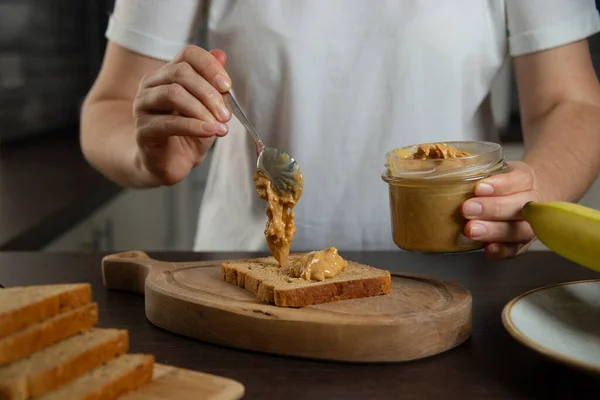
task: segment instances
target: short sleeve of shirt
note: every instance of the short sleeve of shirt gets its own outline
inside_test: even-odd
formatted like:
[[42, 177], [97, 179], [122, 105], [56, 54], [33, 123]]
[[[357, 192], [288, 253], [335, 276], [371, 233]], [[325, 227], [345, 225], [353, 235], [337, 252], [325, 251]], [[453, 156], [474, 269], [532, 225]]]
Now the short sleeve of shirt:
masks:
[[505, 0], [509, 39], [509, 50], [512, 57], [548, 49], [584, 39], [600, 31], [600, 18], [594, 0]]
[[108, 39], [132, 51], [160, 60], [169, 61], [188, 44], [193, 43], [200, 29], [204, 0], [179, 0], [175, 1], [163, 0], [116, 0], [114, 10], [109, 19], [106, 35]]

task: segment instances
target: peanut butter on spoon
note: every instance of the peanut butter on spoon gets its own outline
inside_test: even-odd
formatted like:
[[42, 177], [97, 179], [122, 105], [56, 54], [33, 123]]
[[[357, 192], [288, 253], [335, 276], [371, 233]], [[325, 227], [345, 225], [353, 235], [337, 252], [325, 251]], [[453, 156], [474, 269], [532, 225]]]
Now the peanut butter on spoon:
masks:
[[[298, 163], [286, 152], [264, 145], [257, 132], [244, 113], [231, 93], [226, 93], [224, 97], [225, 102], [228, 107], [246, 129], [256, 144], [257, 156], [257, 167], [253, 177], [259, 197], [267, 202], [267, 208], [266, 212], [268, 219], [264, 233], [269, 248], [280, 268], [287, 266], [290, 249], [296, 230], [293, 210], [302, 195], [304, 180]], [[326, 267], [321, 262], [321, 266], [313, 267], [313, 270]], [[336, 274], [329, 270], [328, 275], [334, 276]], [[325, 254], [327, 249], [320, 251]]]

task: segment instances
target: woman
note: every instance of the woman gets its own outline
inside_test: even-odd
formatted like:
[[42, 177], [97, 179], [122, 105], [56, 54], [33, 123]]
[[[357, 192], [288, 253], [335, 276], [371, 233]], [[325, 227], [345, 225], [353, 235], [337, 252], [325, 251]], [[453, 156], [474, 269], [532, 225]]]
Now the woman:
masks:
[[[313, 250], [332, 245], [342, 250], [394, 249], [390, 233], [387, 188], [380, 178], [387, 150], [415, 143], [487, 139], [494, 133], [489, 100], [490, 84], [505, 62], [512, 61], [518, 89], [526, 155], [509, 173], [491, 178], [476, 186], [476, 197], [465, 202], [462, 211], [469, 220], [464, 232], [470, 239], [486, 241], [486, 254], [498, 258], [512, 257], [523, 251], [534, 237], [529, 225], [520, 219], [520, 208], [529, 200], [577, 201], [591, 185], [600, 170], [600, 88], [591, 63], [586, 38], [600, 30], [600, 20], [593, 0], [464, 0], [460, 1], [404, 0], [373, 1], [361, 0], [261, 0], [163, 1], [117, 0], [107, 31], [108, 44], [102, 68], [82, 110], [82, 149], [89, 162], [111, 179], [126, 187], [150, 187], [176, 184], [204, 159], [207, 151], [217, 139], [199, 219], [195, 250], [264, 250], [265, 203], [256, 194], [252, 179], [256, 159], [251, 139], [223, 105], [222, 93], [232, 89], [266, 144], [286, 150], [301, 163], [305, 180], [304, 194], [296, 209], [297, 232], [292, 249]], [[208, 16], [208, 46], [210, 52], [194, 45], [204, 10]]]

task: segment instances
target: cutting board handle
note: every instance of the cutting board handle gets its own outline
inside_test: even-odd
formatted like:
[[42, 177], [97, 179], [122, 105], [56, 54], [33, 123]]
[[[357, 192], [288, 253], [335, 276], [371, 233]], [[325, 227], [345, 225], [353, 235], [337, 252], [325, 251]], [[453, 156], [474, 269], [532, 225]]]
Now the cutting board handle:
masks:
[[109, 289], [120, 290], [143, 294], [145, 290], [145, 284], [146, 278], [152, 269], [163, 269], [169, 264], [151, 258], [144, 251], [128, 251], [105, 256], [102, 260], [102, 274], [104, 286]]

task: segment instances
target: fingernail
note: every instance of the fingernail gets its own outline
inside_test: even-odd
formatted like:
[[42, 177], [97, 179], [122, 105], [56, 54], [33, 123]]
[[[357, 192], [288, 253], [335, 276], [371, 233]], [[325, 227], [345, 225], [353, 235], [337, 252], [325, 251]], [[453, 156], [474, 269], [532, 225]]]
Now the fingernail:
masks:
[[480, 203], [472, 201], [468, 202], [464, 205], [463, 211], [466, 216], [474, 216], [478, 215], [483, 211], [482, 206]]
[[215, 124], [211, 123], [203, 123], [202, 125], [202, 129], [203, 129], [205, 133], [216, 133], [218, 130], [217, 126]]
[[228, 91], [231, 87], [231, 85], [229, 79], [223, 75], [219, 74], [214, 79], [214, 84], [216, 88], [223, 92], [224, 92]]
[[228, 133], [228, 127], [226, 124], [222, 123], [217, 123], [219, 124], [216, 124], [217, 129], [220, 134], [224, 135]]
[[229, 119], [231, 115], [229, 109], [223, 104], [221, 104], [217, 106], [217, 111], [219, 118], [223, 120], [227, 120]]
[[485, 235], [486, 231], [487, 231], [485, 226], [480, 224], [475, 224], [473, 225], [472, 225], [469, 231], [469, 236], [473, 238], [479, 238]]
[[489, 184], [485, 183], [481, 183], [476, 186], [475, 194], [478, 195], [489, 195], [493, 194], [494, 190], [493, 186]]

